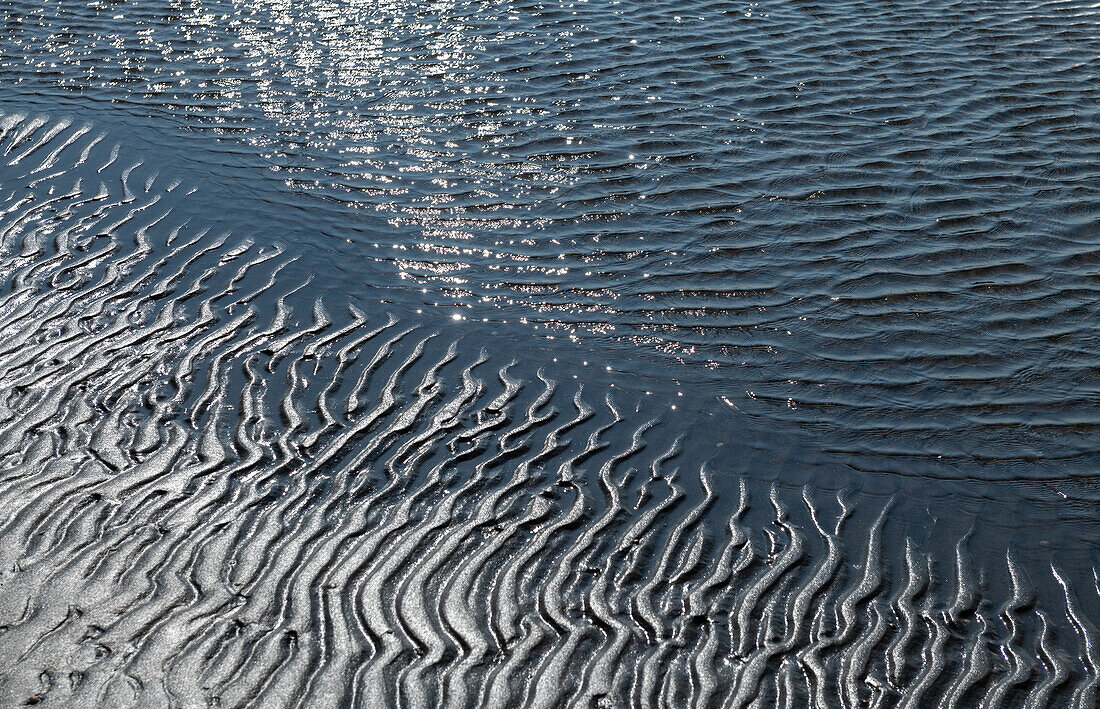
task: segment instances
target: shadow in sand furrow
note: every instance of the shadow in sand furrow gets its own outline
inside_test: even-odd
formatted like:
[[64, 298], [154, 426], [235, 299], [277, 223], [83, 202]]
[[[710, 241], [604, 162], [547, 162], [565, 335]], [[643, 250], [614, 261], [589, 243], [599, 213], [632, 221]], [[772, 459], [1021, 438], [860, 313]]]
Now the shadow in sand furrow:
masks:
[[[966, 535], [928, 548], [891, 524], [900, 501], [762, 482], [741, 466], [736, 448], [720, 459], [696, 444], [702, 434], [623, 390], [582, 385], [391, 315], [317, 302], [282, 270], [294, 256], [181, 223], [165, 194], [183, 189], [136, 164], [86, 126], [4, 116], [0, 259], [0, 703], [151, 706], [557, 706], [561, 705], [712, 706], [1093, 706], [1098, 678], [1095, 583], [1082, 585], [1055, 567], [1020, 563], [1006, 545], [997, 556], [976, 556]], [[43, 170], [92, 163], [96, 179], [28, 178]]]

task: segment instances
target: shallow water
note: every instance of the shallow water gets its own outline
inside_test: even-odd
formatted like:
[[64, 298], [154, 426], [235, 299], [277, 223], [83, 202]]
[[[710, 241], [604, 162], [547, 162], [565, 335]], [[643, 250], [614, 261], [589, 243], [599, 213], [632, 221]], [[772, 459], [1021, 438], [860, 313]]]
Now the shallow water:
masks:
[[1082, 3], [567, 3], [251, 2], [37, 3], [6, 1], [0, 51], [3, 321], [2, 499], [5, 573], [0, 640], [5, 701], [241, 704], [391, 700], [405, 704], [790, 702], [1090, 707], [1097, 685], [1097, 362], [1099, 13]]

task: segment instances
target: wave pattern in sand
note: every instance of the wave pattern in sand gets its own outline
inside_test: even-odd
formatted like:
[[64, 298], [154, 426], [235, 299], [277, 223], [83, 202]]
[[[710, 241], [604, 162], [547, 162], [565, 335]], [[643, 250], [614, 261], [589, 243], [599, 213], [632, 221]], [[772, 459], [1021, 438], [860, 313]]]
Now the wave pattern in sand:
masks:
[[[1091, 613], [1098, 585], [1073, 586], [1056, 566], [1034, 583], [1014, 557], [974, 559], [962, 538], [950, 559], [890, 537], [890, 504], [858, 510], [842, 494], [782, 491], [731, 476], [721, 461], [697, 465], [674, 420], [652, 420], [608, 395], [538, 376], [520, 380], [511, 364], [392, 316], [308, 301], [286, 270], [290, 255], [183, 224], [166, 204], [187, 189], [126, 156], [89, 126], [11, 113], [0, 117], [3, 160], [0, 203], [0, 693], [3, 704], [292, 706], [603, 706], [1094, 706], [1100, 657]], [[1009, 574], [1008, 591], [990, 593], [982, 578], [995, 567]], [[75, 164], [96, 168], [74, 179]]]

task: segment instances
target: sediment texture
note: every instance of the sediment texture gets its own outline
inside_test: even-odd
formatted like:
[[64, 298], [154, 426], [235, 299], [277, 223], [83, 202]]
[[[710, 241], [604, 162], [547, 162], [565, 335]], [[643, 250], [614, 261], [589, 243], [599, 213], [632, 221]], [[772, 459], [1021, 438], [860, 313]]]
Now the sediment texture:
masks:
[[[975, 559], [962, 539], [950, 559], [890, 537], [890, 505], [858, 510], [841, 494], [762, 487], [735, 475], [732, 461], [698, 463], [676, 421], [618, 407], [609, 392], [514, 373], [513, 364], [389, 315], [309, 301], [287, 270], [290, 255], [182, 223], [165, 203], [187, 189], [136, 163], [90, 127], [10, 113], [1, 117], [0, 321], [0, 703], [87, 706], [591, 706], [1095, 706], [1100, 657], [1090, 608], [1099, 589], [1070, 585], [1054, 566], [1044, 595], [1009, 551], [1001, 559]], [[991, 594], [982, 579], [996, 566], [1012, 581]], [[76, 164], [96, 168], [74, 180]]]

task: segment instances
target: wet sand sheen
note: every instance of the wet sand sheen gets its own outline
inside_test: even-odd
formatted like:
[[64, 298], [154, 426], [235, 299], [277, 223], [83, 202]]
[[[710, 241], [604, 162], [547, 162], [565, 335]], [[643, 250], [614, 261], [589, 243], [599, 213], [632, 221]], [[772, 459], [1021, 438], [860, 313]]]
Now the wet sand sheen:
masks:
[[93, 126], [5, 113], [0, 204], [0, 383], [0, 510], [0, 694], [3, 704], [297, 706], [339, 705], [556, 706], [566, 703], [647, 706], [1094, 706], [1099, 676], [1095, 570], [1065, 567], [1034, 551], [976, 542], [965, 530], [946, 539], [910, 536], [914, 499], [832, 491], [827, 484], [790, 489], [753, 473], [735, 446], [719, 457], [670, 409], [637, 401], [629, 391], [552, 377], [549, 362], [518, 362], [443, 334], [426, 322], [315, 298], [289, 268], [297, 254], [212, 231], [181, 217], [192, 189], [134, 160]]

